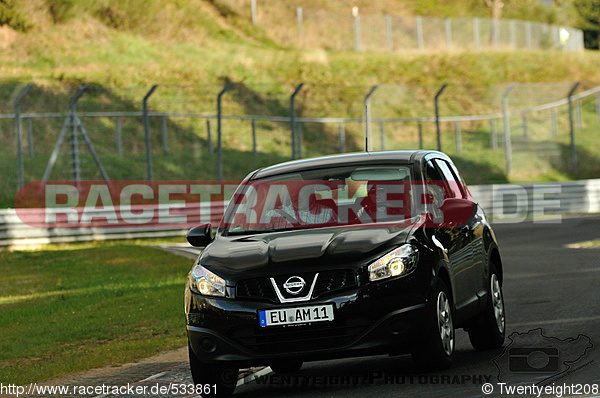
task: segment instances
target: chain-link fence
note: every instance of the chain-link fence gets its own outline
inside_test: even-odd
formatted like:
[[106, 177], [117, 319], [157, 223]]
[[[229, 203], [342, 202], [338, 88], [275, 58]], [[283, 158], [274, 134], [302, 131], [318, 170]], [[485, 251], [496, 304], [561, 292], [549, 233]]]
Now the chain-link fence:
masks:
[[19, 187], [31, 181], [46, 180], [91, 180], [108, 178], [112, 180], [182, 180], [239, 179], [253, 169], [289, 159], [364, 150], [367, 143], [372, 150], [409, 149], [440, 149], [455, 157], [472, 182], [498, 182], [512, 180], [587, 178], [600, 176], [600, 151], [598, 132], [600, 117], [600, 88], [591, 84], [555, 83], [426, 86], [382, 85], [373, 87], [311, 84], [283, 85], [237, 83], [225, 84], [126, 88], [6, 85], [0, 86], [0, 197], [1, 206], [10, 206]]
[[568, 51], [582, 51], [584, 47], [583, 32], [574, 28], [529, 21], [506, 19], [474, 18], [443, 18], [416, 16], [404, 16], [361, 14], [358, 9], [349, 7], [346, 14], [333, 13], [324, 9], [315, 9], [297, 6], [292, 2], [279, 1], [278, 7], [270, 7], [267, 2], [255, 0], [216, 0], [216, 2], [230, 8], [242, 16], [252, 20], [254, 24], [262, 28], [273, 38], [282, 44], [341, 51], [407, 51], [411, 50], [430, 51], [495, 50], [535, 50], [556, 49]]

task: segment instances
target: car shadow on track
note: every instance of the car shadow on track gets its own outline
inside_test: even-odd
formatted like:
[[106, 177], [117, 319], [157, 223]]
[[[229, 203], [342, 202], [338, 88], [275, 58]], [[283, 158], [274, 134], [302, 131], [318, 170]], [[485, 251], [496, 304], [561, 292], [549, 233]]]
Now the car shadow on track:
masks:
[[502, 349], [477, 351], [466, 347], [456, 351], [453, 366], [448, 370], [433, 372], [425, 372], [417, 368], [409, 355], [391, 357], [383, 356], [305, 363], [301, 371], [287, 375], [276, 375], [272, 373], [241, 386], [236, 391], [236, 396], [252, 397], [257, 396], [265, 397], [292, 396], [314, 396], [342, 397], [347, 395], [369, 397], [393, 395], [400, 393], [415, 396], [443, 393], [444, 395], [477, 396], [481, 395], [481, 385], [488, 382], [495, 383], [498, 372], [492, 360], [502, 353]]

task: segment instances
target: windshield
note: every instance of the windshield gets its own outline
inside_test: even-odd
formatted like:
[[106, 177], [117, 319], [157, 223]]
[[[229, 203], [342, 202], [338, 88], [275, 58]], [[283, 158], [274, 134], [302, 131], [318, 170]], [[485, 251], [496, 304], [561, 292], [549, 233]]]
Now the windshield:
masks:
[[268, 178], [253, 180], [239, 186], [231, 200], [220, 228], [225, 235], [244, 234], [332, 226], [398, 222], [404, 221], [410, 217], [412, 205], [411, 185], [412, 177], [412, 169], [410, 165], [363, 165], [307, 170], [273, 176]]

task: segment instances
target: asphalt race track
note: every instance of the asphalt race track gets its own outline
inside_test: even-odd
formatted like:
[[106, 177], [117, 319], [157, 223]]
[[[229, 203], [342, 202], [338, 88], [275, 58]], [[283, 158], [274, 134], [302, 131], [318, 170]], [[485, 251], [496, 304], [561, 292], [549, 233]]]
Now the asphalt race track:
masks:
[[[577, 218], [565, 218], [559, 223], [535, 223], [499, 224], [494, 227], [499, 241], [504, 268], [504, 290], [507, 319], [507, 339], [504, 349], [480, 352], [473, 350], [464, 331], [458, 330], [454, 366], [448, 371], [424, 374], [415, 370], [409, 356], [390, 357], [384, 356], [306, 363], [301, 371], [284, 379], [271, 373], [257, 382], [252, 375], [236, 391], [236, 396], [284, 397], [333, 397], [432, 396], [436, 394], [461, 397], [482, 396], [482, 384], [490, 382], [494, 390], [492, 396], [500, 396], [500, 382], [510, 386], [537, 384], [551, 387], [581, 384], [581, 393], [586, 392], [586, 383], [600, 383], [600, 249], [569, 248], [567, 245], [593, 239], [600, 240], [600, 215]], [[181, 369], [163, 372], [152, 380], [163, 382], [192, 382], [188, 370]], [[521, 351], [510, 351], [519, 347]]]

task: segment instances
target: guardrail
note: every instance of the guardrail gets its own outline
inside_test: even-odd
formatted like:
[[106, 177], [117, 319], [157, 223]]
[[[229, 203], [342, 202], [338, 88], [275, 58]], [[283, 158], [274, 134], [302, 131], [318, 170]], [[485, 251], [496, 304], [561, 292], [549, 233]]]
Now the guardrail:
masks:
[[[469, 188], [472, 194], [495, 223], [518, 222], [532, 217], [535, 221], [549, 221], [548, 217], [559, 215], [600, 213], [600, 179], [575, 181], [538, 183], [520, 185], [508, 184], [486, 185], [474, 185]], [[191, 219], [200, 219], [200, 213], [209, 214], [210, 202], [179, 209], [177, 214], [162, 214], [160, 221], [153, 224], [144, 224], [145, 228], [135, 227], [78, 228], [36, 228], [23, 223], [14, 209], [0, 209], [0, 248], [16, 249], [39, 246], [50, 243], [79, 242], [102, 240], [170, 237], [177, 236], [184, 236], [186, 229], [165, 227], [171, 220], [176, 223], [178, 218], [184, 215]], [[212, 224], [218, 223], [224, 209], [224, 203], [213, 204], [210, 212]], [[31, 209], [26, 211], [32, 216], [62, 213], [60, 209]], [[92, 211], [94, 217], [106, 218], [109, 223], [111, 211], [97, 209]], [[143, 208], [132, 206], [132, 213], [140, 212]]]
[[469, 187], [473, 196], [484, 209], [493, 221], [497, 223], [508, 222], [518, 222], [530, 217], [536, 220], [545, 221], [547, 216], [574, 214], [587, 214], [600, 213], [600, 179], [593, 179], [589, 180], [522, 184], [473, 185]]
[[[20, 209], [18, 215], [16, 209], [0, 209], [0, 247], [17, 248], [33, 247], [51, 243], [82, 242], [100, 240], [132, 239], [145, 238], [157, 238], [177, 236], [184, 236], [187, 230], [180, 227], [169, 227], [169, 224], [178, 224], [182, 215], [192, 222], [196, 219], [199, 224], [201, 213], [210, 214], [210, 221], [214, 226], [219, 222], [224, 210], [224, 203], [202, 203], [201, 205], [182, 208], [175, 213], [171, 214], [167, 211], [162, 213], [156, 222], [144, 223], [144, 227], [135, 226], [135, 222], [131, 218], [140, 217], [144, 208], [140, 206], [132, 206], [130, 219], [132, 226], [128, 226], [93, 228], [40, 228], [31, 226], [23, 222], [21, 217], [25, 217], [35, 220], [42, 220], [51, 215], [55, 219], [57, 214], [63, 214], [65, 210], [57, 209]], [[105, 219], [109, 226], [115, 211], [102, 209], [95, 209], [87, 211], [92, 217]], [[158, 206], [158, 212], [167, 207]]]

